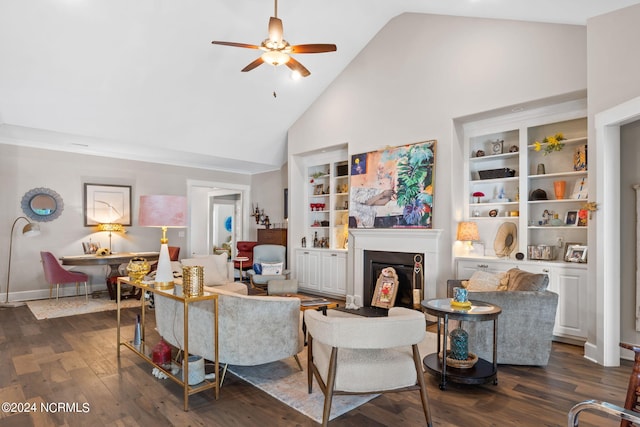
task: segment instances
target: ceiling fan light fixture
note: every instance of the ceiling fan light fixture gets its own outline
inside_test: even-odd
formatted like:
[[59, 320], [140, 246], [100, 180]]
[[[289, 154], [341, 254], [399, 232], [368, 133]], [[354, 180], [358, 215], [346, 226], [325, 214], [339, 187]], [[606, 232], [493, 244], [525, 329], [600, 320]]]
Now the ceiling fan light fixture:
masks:
[[280, 51], [266, 51], [261, 56], [262, 60], [266, 63], [276, 66], [284, 64], [288, 62], [290, 58], [287, 54]]

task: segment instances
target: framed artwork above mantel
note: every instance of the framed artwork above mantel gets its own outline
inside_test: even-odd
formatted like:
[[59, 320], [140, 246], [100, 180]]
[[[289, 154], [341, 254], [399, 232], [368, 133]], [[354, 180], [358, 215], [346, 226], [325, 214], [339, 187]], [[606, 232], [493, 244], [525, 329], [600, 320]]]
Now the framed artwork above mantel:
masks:
[[124, 185], [98, 184], [84, 183], [84, 227], [96, 226], [103, 223], [117, 223], [127, 227], [132, 225], [131, 209], [132, 191], [132, 187]]
[[394, 147], [389, 147], [382, 150], [352, 156], [351, 163], [349, 217], [350, 228], [433, 228], [433, 205], [435, 166], [435, 139], [423, 142]]

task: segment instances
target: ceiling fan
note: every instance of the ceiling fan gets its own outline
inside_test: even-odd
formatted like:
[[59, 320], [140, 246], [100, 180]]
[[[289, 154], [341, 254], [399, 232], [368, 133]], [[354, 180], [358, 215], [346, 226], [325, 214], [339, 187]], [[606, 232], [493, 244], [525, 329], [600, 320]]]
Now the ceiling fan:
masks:
[[220, 41], [211, 41], [214, 44], [253, 49], [259, 49], [264, 51], [261, 56], [249, 64], [240, 71], [245, 72], [251, 71], [263, 63], [267, 63], [276, 66], [284, 64], [294, 72], [299, 73], [302, 77], [306, 77], [310, 75], [310, 71], [290, 55], [293, 54], [322, 53], [337, 51], [336, 44], [313, 44], [291, 45], [283, 38], [283, 25], [281, 20], [277, 16], [277, 0], [274, 0], [275, 4], [275, 16], [270, 17], [269, 22], [268, 31], [269, 37], [263, 41], [259, 46], [250, 44]]

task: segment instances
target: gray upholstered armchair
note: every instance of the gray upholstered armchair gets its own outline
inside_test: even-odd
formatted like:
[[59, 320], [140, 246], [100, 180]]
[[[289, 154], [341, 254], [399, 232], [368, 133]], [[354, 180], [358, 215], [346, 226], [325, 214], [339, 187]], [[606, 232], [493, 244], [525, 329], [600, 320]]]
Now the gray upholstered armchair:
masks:
[[[286, 259], [286, 247], [282, 245], [265, 244], [255, 246], [253, 250], [253, 267], [247, 271], [252, 286], [257, 288], [266, 289], [268, 285], [269, 280], [279, 280], [288, 279], [289, 275], [289, 271], [285, 269]], [[258, 272], [256, 269], [258, 266]]]
[[[558, 294], [547, 290], [537, 291], [507, 290], [503, 291], [489, 291], [469, 292], [468, 296], [469, 300], [481, 301], [501, 306], [502, 312], [498, 318], [498, 324], [497, 363], [502, 364], [546, 366], [550, 355], [558, 300]], [[492, 322], [465, 322], [464, 329], [469, 333], [469, 350], [485, 360], [492, 360], [493, 338]], [[462, 286], [462, 280], [447, 280], [448, 297], [452, 296], [453, 288]]]

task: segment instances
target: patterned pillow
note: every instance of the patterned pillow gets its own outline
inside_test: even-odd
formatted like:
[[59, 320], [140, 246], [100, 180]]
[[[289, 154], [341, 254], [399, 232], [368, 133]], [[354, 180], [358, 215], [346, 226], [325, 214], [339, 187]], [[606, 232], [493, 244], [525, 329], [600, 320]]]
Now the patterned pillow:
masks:
[[507, 289], [508, 276], [504, 273], [491, 273], [483, 271], [476, 271], [467, 282], [466, 289], [472, 292], [475, 291], [503, 291]]
[[262, 273], [260, 274], [267, 275], [282, 275], [283, 263], [262, 263], [261, 265], [262, 269]]

